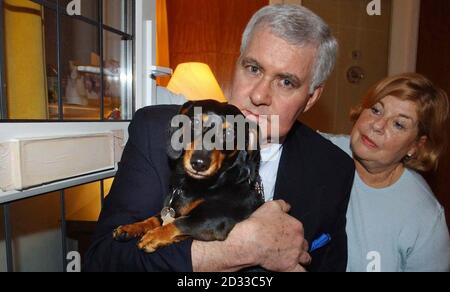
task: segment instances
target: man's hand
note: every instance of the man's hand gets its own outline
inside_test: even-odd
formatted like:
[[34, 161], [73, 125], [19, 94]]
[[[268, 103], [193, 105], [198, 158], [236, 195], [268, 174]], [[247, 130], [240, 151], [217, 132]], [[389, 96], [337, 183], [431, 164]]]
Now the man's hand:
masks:
[[308, 244], [304, 238], [304, 234], [303, 225], [297, 220], [286, 213], [290, 211], [290, 207], [285, 201], [275, 201], [264, 204], [248, 219], [236, 225], [224, 242], [204, 242], [194, 241], [192, 249], [192, 256], [194, 271], [235, 271], [246, 267], [259, 266], [272, 271], [289, 271], [296, 272], [305, 271], [304, 266], [306, 266], [311, 262], [311, 258], [308, 252]]
[[291, 207], [284, 201], [273, 201], [265, 204], [260, 208], [249, 218], [248, 222], [243, 222], [243, 224], [250, 224], [253, 232], [247, 235], [249, 240], [247, 243], [256, 254], [256, 264], [272, 271], [306, 271], [303, 267], [310, 264], [311, 258], [307, 251], [309, 249], [307, 241], [304, 238], [304, 232], [302, 223], [287, 214]]

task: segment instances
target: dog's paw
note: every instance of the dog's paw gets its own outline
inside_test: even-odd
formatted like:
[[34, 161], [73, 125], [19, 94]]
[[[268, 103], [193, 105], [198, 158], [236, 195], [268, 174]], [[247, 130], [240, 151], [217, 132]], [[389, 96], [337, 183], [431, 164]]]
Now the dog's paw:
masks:
[[180, 236], [180, 232], [174, 224], [169, 224], [149, 231], [142, 237], [138, 243], [138, 248], [148, 253], [152, 253], [157, 250], [157, 249], [171, 244], [179, 241], [183, 238]]
[[128, 241], [134, 238], [137, 238], [142, 236], [151, 230], [157, 228], [161, 225], [161, 220], [157, 217], [152, 217], [144, 221], [132, 224], [121, 226], [114, 230], [113, 234], [113, 238], [119, 241]]
[[142, 229], [132, 225], [126, 225], [124, 226], [120, 226], [116, 229], [114, 230], [113, 234], [113, 238], [118, 241], [125, 242], [138, 237], [142, 236], [143, 232]]
[[161, 240], [159, 239], [158, 238], [158, 233], [155, 230], [148, 232], [139, 240], [138, 244], [137, 244], [139, 249], [147, 253], [153, 253], [157, 248], [162, 246]]

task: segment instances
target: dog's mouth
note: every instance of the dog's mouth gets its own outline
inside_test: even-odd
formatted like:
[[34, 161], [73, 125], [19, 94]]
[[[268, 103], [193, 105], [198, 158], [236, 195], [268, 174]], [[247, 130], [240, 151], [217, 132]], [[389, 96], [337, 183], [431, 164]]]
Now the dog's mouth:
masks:
[[211, 176], [204, 173], [194, 171], [189, 169], [185, 169], [186, 173], [186, 174], [195, 179], [204, 180], [210, 178]]

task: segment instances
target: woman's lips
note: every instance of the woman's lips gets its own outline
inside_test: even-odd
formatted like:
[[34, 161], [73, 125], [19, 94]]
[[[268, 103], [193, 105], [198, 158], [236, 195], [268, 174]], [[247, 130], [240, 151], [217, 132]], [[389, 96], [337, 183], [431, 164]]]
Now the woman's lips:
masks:
[[365, 145], [371, 148], [378, 148], [378, 147], [375, 142], [374, 143], [371, 139], [364, 135], [362, 135], [361, 138], [362, 141], [364, 145]]

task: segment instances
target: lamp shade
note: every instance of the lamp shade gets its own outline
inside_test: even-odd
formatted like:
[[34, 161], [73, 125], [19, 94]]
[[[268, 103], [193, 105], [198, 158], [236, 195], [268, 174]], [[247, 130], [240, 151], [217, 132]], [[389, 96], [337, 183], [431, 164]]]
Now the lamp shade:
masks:
[[219, 85], [210, 68], [207, 64], [191, 62], [192, 63], [183, 63], [178, 65], [167, 87], [171, 92], [184, 95], [189, 100], [198, 100], [213, 99], [222, 102], [226, 102], [226, 99]]

